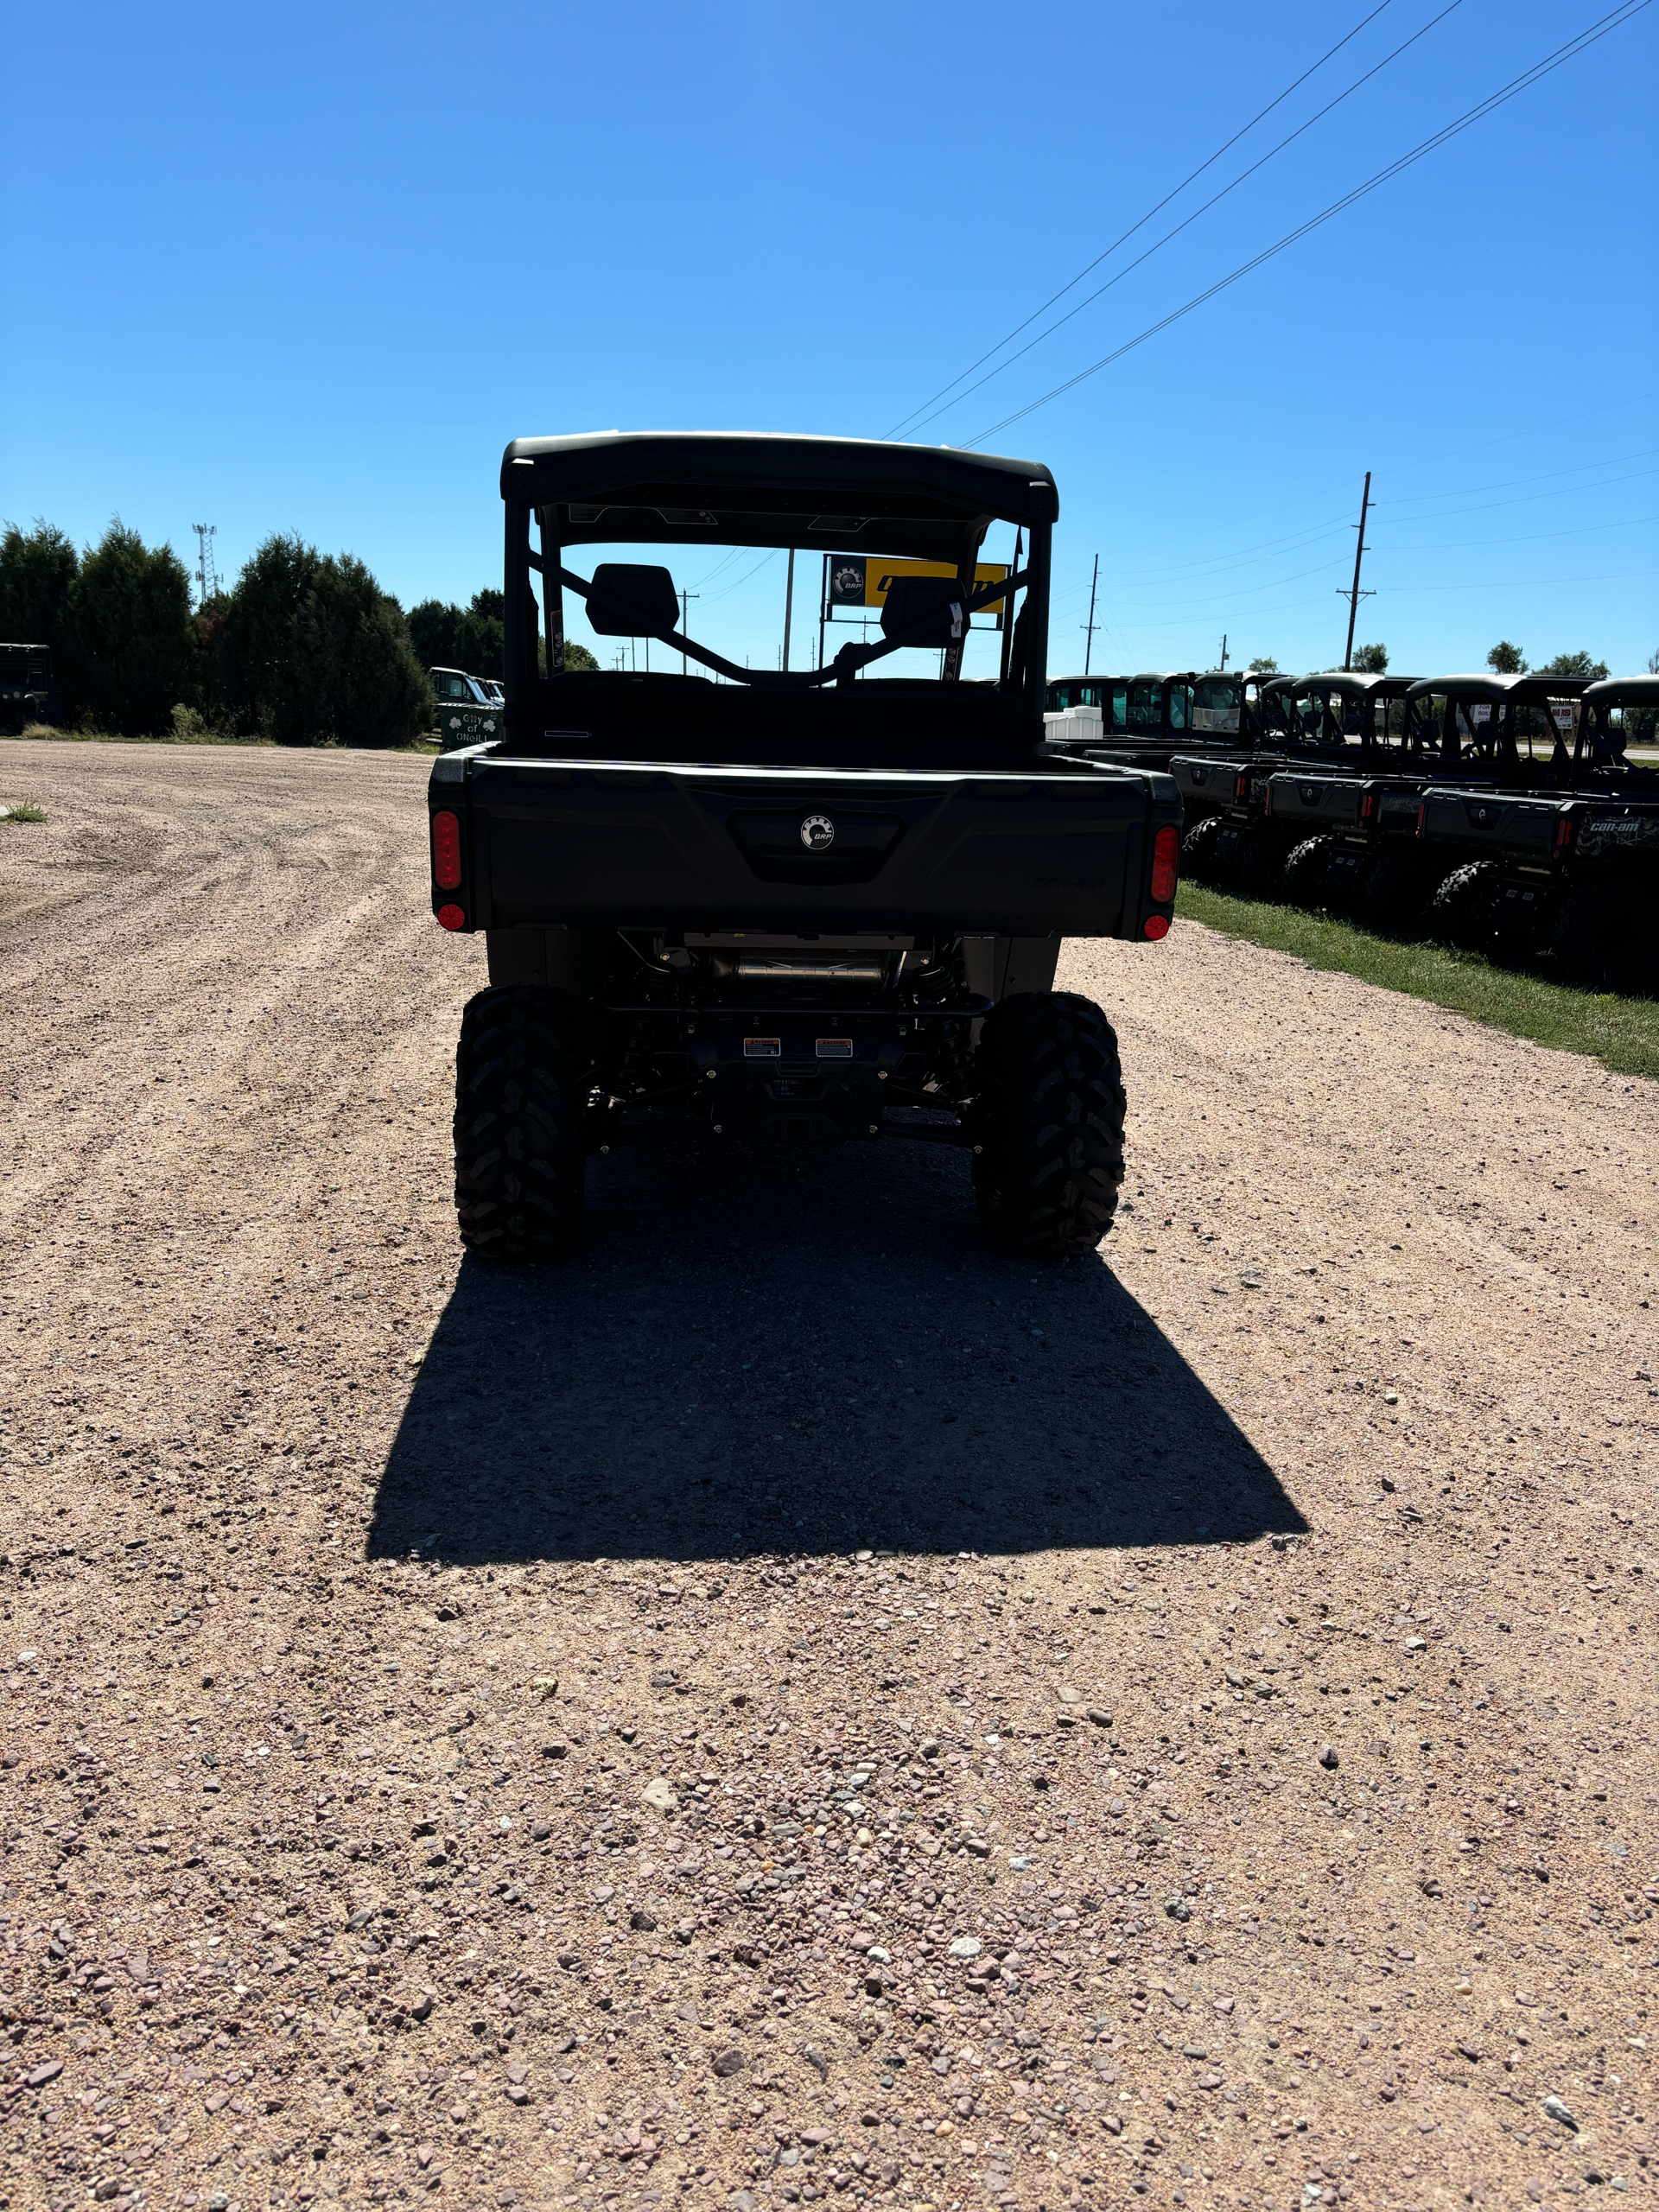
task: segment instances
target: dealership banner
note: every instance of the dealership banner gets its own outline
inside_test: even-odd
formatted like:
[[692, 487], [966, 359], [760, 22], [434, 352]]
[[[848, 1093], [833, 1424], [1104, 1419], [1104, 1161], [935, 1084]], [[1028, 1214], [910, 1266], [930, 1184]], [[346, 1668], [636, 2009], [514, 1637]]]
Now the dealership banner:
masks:
[[[871, 556], [830, 556], [830, 607], [835, 608], [880, 609], [892, 583], [901, 577], [953, 578], [957, 570], [950, 563], [910, 559], [880, 560]], [[1007, 564], [981, 563], [975, 569], [976, 588], [1006, 580], [1008, 573]], [[997, 601], [976, 610], [974, 620], [1001, 629], [1004, 601]]]

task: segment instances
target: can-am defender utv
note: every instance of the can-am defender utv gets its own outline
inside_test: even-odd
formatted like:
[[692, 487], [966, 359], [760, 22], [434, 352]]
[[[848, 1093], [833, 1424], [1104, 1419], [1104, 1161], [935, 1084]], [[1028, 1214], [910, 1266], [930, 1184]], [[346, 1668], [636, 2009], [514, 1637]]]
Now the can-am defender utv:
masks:
[[[1124, 1101], [1115, 1033], [1096, 1005], [1052, 988], [1062, 935], [1157, 940], [1168, 931], [1177, 881], [1180, 800], [1166, 775], [1041, 756], [1054, 481], [1041, 465], [926, 447], [759, 435], [613, 434], [516, 441], [505, 452], [505, 736], [436, 760], [429, 787], [432, 904], [446, 929], [486, 933], [491, 982], [463, 1015], [454, 1126], [461, 1239], [481, 1256], [530, 1262], [566, 1254], [579, 1238], [587, 1157], [664, 1136], [829, 1142], [892, 1137], [967, 1148], [984, 1229], [1000, 1248], [1033, 1258], [1089, 1251], [1110, 1225], [1123, 1168]], [[730, 547], [870, 556], [918, 563], [887, 593], [878, 642], [843, 646], [826, 665], [753, 667], [683, 634], [680, 590], [667, 561], [627, 557], [658, 548], [697, 580]], [[593, 632], [656, 668], [579, 671], [566, 665], [565, 607], [575, 600]], [[1007, 581], [975, 584], [982, 544], [997, 525], [1013, 543]], [[975, 645], [972, 615], [999, 599], [1019, 617]], [[624, 557], [594, 561], [577, 549], [607, 545]]]

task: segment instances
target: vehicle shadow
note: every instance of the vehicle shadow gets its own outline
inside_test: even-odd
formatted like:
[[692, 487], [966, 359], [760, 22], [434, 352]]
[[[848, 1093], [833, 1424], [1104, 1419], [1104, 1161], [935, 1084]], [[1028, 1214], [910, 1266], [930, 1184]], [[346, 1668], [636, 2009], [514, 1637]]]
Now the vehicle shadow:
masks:
[[568, 1265], [511, 1270], [467, 1260], [420, 1370], [384, 1471], [368, 1543], [370, 1557], [422, 1555], [458, 1563], [646, 1557], [684, 1561], [757, 1552], [823, 1553], [860, 1547], [931, 1553], [1247, 1541], [1306, 1526], [1266, 1462], [1100, 1257], [1046, 1267], [1001, 1258], [979, 1239], [965, 1158], [945, 1149], [888, 1141], [865, 1148], [644, 1147], [590, 1164], [588, 1249]]

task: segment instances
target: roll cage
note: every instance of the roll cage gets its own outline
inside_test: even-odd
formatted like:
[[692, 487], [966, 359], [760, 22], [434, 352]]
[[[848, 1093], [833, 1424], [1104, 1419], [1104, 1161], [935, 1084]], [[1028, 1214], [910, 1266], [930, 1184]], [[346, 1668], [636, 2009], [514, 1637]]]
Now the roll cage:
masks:
[[[1041, 740], [1052, 533], [1058, 503], [1052, 475], [1042, 465], [920, 446], [759, 435], [610, 433], [582, 437], [515, 440], [503, 457], [508, 742], [519, 751], [658, 758], [671, 734], [677, 758], [700, 735], [755, 760], [862, 765], [995, 765], [1032, 752]], [[586, 573], [572, 561], [580, 546], [632, 543], [664, 546], [772, 548], [919, 559], [951, 565], [955, 576], [916, 581], [887, 594], [880, 642], [844, 645], [829, 663], [799, 671], [741, 667], [686, 634], [669, 569], [607, 562]], [[565, 594], [579, 596], [601, 633], [648, 638], [726, 681], [717, 689], [703, 676], [575, 671], [566, 664]], [[989, 683], [961, 681], [962, 649], [972, 615], [1000, 601], [1024, 602], [1003, 633], [1000, 675]], [[1014, 524], [1026, 550], [1007, 579], [976, 587], [975, 565], [988, 528], [996, 520]], [[942, 649], [937, 681], [866, 673], [906, 645]], [[537, 628], [545, 631], [547, 674], [538, 673]]]
[[1554, 774], [1590, 761], [1579, 703], [1589, 686], [1587, 679], [1535, 675], [1461, 674], [1424, 678], [1412, 684], [1408, 694], [1408, 740], [1429, 762], [1449, 770], [1472, 762], [1517, 775], [1524, 767], [1547, 767]]

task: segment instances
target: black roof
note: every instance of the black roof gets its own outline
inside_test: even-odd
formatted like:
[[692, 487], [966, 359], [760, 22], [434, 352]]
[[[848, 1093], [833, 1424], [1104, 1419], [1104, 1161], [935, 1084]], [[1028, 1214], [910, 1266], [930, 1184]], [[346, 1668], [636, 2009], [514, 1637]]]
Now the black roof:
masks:
[[1509, 699], [1519, 703], [1541, 704], [1550, 699], [1577, 699], [1587, 690], [1587, 679], [1530, 673], [1510, 675], [1474, 672], [1422, 678], [1412, 684], [1408, 696], [1415, 698], [1437, 694], [1498, 703]]
[[1610, 677], [1591, 683], [1582, 695], [1586, 702], [1599, 705], [1647, 704], [1659, 702], [1659, 675], [1650, 673], [1623, 677]]
[[1323, 688], [1349, 697], [1361, 697], [1382, 694], [1399, 697], [1407, 696], [1418, 680], [1408, 676], [1350, 671], [1315, 671], [1298, 680], [1299, 688]]
[[925, 445], [754, 433], [615, 432], [513, 440], [500, 468], [502, 497], [512, 503], [551, 509], [559, 543], [626, 542], [754, 544], [957, 561], [975, 551], [992, 519], [1030, 525], [1056, 519], [1058, 499], [1052, 474], [1041, 464]]

